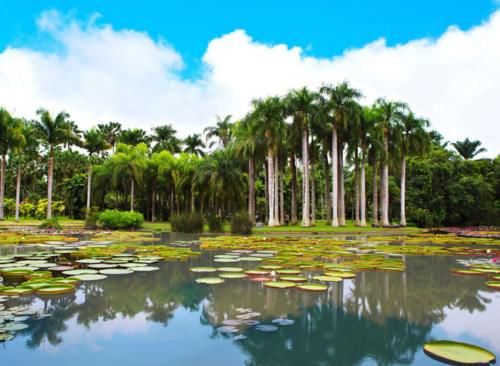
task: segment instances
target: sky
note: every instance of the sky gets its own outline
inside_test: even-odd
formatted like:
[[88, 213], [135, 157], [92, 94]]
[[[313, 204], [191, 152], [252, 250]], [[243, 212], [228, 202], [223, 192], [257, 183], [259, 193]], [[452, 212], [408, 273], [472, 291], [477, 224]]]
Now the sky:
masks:
[[86, 128], [108, 121], [120, 121], [124, 126], [147, 128], [171, 122], [182, 137], [215, 123], [216, 117], [231, 114], [236, 119], [248, 112], [251, 99], [271, 95], [284, 95], [290, 88], [314, 87], [346, 80], [363, 92], [362, 104], [370, 104], [378, 97], [406, 101], [417, 115], [428, 119], [450, 142], [466, 138], [479, 139], [488, 150], [483, 156], [496, 156], [500, 151], [500, 0], [424, 0], [416, 1], [384, 0], [236, 1], [118, 1], [88, 0], [84, 1], [4, 0], [0, 9], [0, 104], [16, 115], [34, 119], [36, 109], [43, 106], [54, 113], [65, 109], [77, 123]]

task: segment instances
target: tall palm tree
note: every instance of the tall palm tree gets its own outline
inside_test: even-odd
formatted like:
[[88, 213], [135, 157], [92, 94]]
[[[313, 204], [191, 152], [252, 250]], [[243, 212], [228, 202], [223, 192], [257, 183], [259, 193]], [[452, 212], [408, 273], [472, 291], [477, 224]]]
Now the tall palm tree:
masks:
[[124, 180], [130, 180], [130, 211], [134, 211], [135, 187], [141, 183], [145, 171], [147, 167], [147, 157], [148, 149], [145, 143], [140, 143], [134, 146], [120, 143], [116, 146], [116, 151], [108, 162], [111, 166], [112, 175], [114, 184], [116, 185]]
[[262, 100], [255, 100], [252, 102], [256, 115], [259, 134], [264, 137], [265, 143], [267, 150], [268, 176], [268, 195], [269, 205], [268, 226], [279, 226], [279, 209], [278, 178], [277, 159], [279, 147], [281, 140], [282, 131], [284, 127], [283, 120], [283, 104], [279, 97], [269, 97]]
[[249, 113], [240, 121], [236, 123], [234, 127], [235, 143], [235, 152], [237, 156], [244, 158], [248, 160], [248, 212], [251, 219], [255, 224], [255, 216], [256, 212], [255, 201], [255, 165], [256, 155], [263, 145], [263, 139], [257, 134], [257, 125], [255, 113]]
[[155, 152], [166, 150], [172, 153], [177, 153], [181, 151], [180, 144], [181, 146], [181, 142], [176, 136], [177, 131], [169, 124], [158, 126], [153, 128], [153, 134], [151, 139], [156, 143], [152, 150]]
[[52, 218], [52, 203], [53, 183], [54, 157], [55, 149], [59, 146], [65, 144], [69, 141], [74, 141], [78, 137], [74, 135], [73, 127], [69, 120], [69, 114], [65, 112], [60, 112], [53, 118], [51, 114], [46, 110], [42, 108], [36, 111], [39, 118], [34, 125], [36, 132], [39, 137], [48, 148], [48, 163], [47, 186], [47, 219]]
[[[206, 138], [207, 143], [214, 137], [218, 139], [221, 146], [223, 148], [227, 147], [232, 137], [232, 125], [231, 121], [232, 115], [228, 115], [223, 118], [217, 116], [216, 126], [210, 126], [205, 128], [204, 131]], [[210, 148], [215, 144], [214, 140], [209, 143]]]
[[339, 168], [343, 168], [343, 162], [339, 161], [339, 155], [342, 155], [340, 148], [343, 144], [339, 144], [338, 133], [338, 129], [347, 129], [349, 121], [356, 108], [356, 100], [361, 97], [360, 91], [351, 87], [346, 81], [336, 86], [327, 85], [320, 88], [320, 92], [324, 95], [328, 102], [332, 120], [332, 151], [331, 155], [332, 159], [332, 226], [345, 225], [345, 213], [343, 209], [339, 216], [339, 198], [342, 207], [343, 205], [343, 189], [339, 186], [339, 182], [343, 187], [343, 179], [339, 179]]
[[392, 136], [399, 123], [403, 120], [405, 111], [407, 110], [407, 105], [401, 102], [389, 101], [384, 98], [380, 98], [376, 100], [376, 105], [379, 111], [378, 116], [379, 118], [377, 124], [383, 139], [382, 160], [381, 183], [381, 226], [387, 226], [390, 224], [389, 219], [389, 143]]
[[403, 118], [397, 127], [398, 129], [397, 134], [401, 160], [400, 199], [400, 226], [406, 226], [406, 161], [406, 157], [410, 154], [420, 154], [424, 152], [430, 143], [429, 136], [424, 128], [429, 127], [429, 123], [426, 119], [416, 118], [413, 112], [409, 111]]
[[160, 182], [160, 186], [166, 188], [167, 185], [171, 183], [171, 171], [173, 166], [173, 162], [174, 158], [170, 152], [165, 150], [161, 150], [163, 151], [153, 153], [147, 161], [147, 167], [149, 180], [151, 181], [151, 221], [154, 222], [156, 221], [156, 212], [157, 190], [158, 182]]
[[203, 142], [200, 134], [196, 134], [189, 135], [184, 139], [183, 144], [185, 145], [184, 150], [184, 152], [190, 153], [199, 156], [204, 156], [205, 154], [206, 153], [202, 150], [205, 148], [205, 144]]
[[303, 173], [302, 218], [302, 226], [311, 226], [311, 208], [310, 181], [309, 140], [310, 119], [313, 112], [313, 106], [317, 95], [305, 88], [290, 91], [286, 97], [285, 102], [287, 113], [293, 117], [293, 123], [297, 125], [301, 132], [302, 136], [302, 151]]
[[91, 211], [91, 194], [92, 176], [93, 164], [95, 163], [95, 159], [98, 155], [111, 148], [111, 144], [110, 144], [105, 140], [105, 136], [96, 128], [92, 128], [85, 132], [83, 138], [84, 138], [83, 147], [88, 151], [89, 161], [87, 171], [87, 191], [86, 214], [87, 219], [90, 215]]
[[481, 142], [477, 140], [472, 141], [467, 138], [462, 141], [457, 141], [452, 144], [455, 149], [460, 155], [463, 159], [468, 160], [473, 159], [477, 155], [487, 150], [481, 146]]
[[148, 144], [150, 143], [151, 139], [147, 134], [145, 130], [138, 128], [132, 128], [130, 129], [122, 130], [118, 138], [118, 142], [124, 144], [135, 146], [141, 143]]
[[23, 138], [21, 125], [19, 120], [12, 117], [6, 109], [0, 107], [0, 153], [1, 157], [0, 166], [0, 220], [4, 220], [4, 197], [5, 193], [6, 167], [7, 163], [6, 159], [7, 153], [18, 145], [23, 143]]
[[102, 134], [107, 142], [109, 143], [112, 148], [112, 149], [114, 153], [115, 147], [122, 129], [121, 123], [117, 122], [107, 122], [109, 123], [102, 124], [98, 124], [98, 129]]

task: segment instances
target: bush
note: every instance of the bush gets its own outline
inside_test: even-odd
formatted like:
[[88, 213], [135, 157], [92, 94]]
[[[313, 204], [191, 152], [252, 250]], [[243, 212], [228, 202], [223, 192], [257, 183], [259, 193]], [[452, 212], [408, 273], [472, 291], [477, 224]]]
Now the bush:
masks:
[[36, 208], [34, 204], [28, 201], [27, 201], [20, 203], [20, 214], [25, 217], [25, 218], [34, 216], [35, 210]]
[[[42, 219], [46, 217], [47, 213], [47, 207], [48, 203], [47, 199], [40, 199], [36, 205], [35, 213], [35, 217], [38, 219]], [[52, 201], [52, 213], [55, 215], [62, 215], [65, 209], [64, 203], [61, 201]]]
[[216, 215], [210, 214], [212, 215], [208, 215], [207, 220], [208, 224], [209, 232], [214, 233], [220, 233], [224, 231], [223, 228], [223, 220], [219, 217]]
[[195, 213], [193, 214], [182, 214], [176, 215], [171, 218], [171, 227], [173, 232], [194, 233], [199, 233], [203, 232], [203, 219], [200, 214]]
[[56, 216], [46, 220], [41, 223], [39, 227], [42, 229], [56, 229], [58, 230], [62, 228]]
[[97, 222], [99, 219], [99, 213], [95, 211], [91, 211], [89, 215], [85, 217], [85, 228], [92, 229], [98, 228], [97, 227]]
[[411, 221], [414, 222], [417, 227], [426, 227], [426, 228], [430, 227], [441, 226], [444, 215], [442, 212], [434, 213], [427, 209], [423, 208], [418, 208], [411, 210], [409, 216]]
[[144, 222], [144, 218], [142, 214], [134, 211], [106, 210], [98, 215], [97, 223], [101, 226], [108, 229], [134, 229], [141, 228]]
[[234, 215], [231, 220], [231, 234], [248, 235], [252, 233], [253, 225], [253, 223], [248, 213], [246, 212], [241, 212]]

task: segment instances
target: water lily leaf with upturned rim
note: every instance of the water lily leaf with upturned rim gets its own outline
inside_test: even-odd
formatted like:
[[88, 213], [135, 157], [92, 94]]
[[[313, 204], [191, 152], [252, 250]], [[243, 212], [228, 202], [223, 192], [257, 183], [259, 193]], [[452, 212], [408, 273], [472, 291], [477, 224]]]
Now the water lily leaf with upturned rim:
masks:
[[222, 278], [218, 277], [203, 277], [195, 280], [195, 282], [199, 283], [200, 284], [214, 285], [223, 283], [226, 281]]
[[424, 345], [424, 352], [432, 358], [435, 358], [441, 361], [449, 362], [464, 365], [476, 365], [481, 364], [486, 365], [495, 361], [495, 355], [489, 351], [483, 348], [470, 344], [445, 340], [437, 340], [429, 342]]
[[296, 287], [297, 285], [296, 283], [287, 281], [271, 281], [267, 282], [264, 282], [264, 286], [271, 288], [280, 289], [286, 289]]
[[329, 287], [323, 284], [309, 283], [311, 284], [306, 284], [298, 285], [297, 288], [301, 290], [307, 291], [318, 292], [326, 291], [328, 288]]

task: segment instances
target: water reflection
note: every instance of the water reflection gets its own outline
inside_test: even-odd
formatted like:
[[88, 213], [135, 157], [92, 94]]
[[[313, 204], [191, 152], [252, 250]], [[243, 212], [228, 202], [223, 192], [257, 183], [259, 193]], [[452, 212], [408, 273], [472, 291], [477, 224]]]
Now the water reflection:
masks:
[[[490, 296], [483, 286], [483, 278], [451, 276], [448, 268], [454, 264], [454, 259], [449, 257], [408, 257], [406, 273], [361, 273], [354, 279], [332, 284], [327, 293], [315, 294], [293, 290], [278, 290], [266, 288], [261, 284], [244, 280], [229, 280], [223, 285], [210, 287], [195, 284], [193, 274], [187, 269], [191, 266], [211, 264], [211, 255], [205, 253], [202, 257], [183, 263], [161, 263], [161, 271], [123, 276], [110, 276], [106, 281], [82, 283], [76, 295], [42, 299], [24, 299], [19, 301], [43, 308], [53, 316], [34, 322], [13, 341], [16, 346], [5, 345], [0, 355], [14, 358], [18, 360], [28, 359], [25, 349], [36, 350], [46, 343], [59, 349], [81, 328], [92, 330], [112, 325], [142, 329], [139, 333], [127, 332], [120, 355], [125, 362], [129, 355], [137, 350], [134, 344], [142, 339], [148, 346], [145, 358], [166, 357], [164, 347], [168, 347], [168, 343], [157, 344], [152, 335], [176, 333], [175, 337], [193, 352], [209, 352], [217, 364], [278, 365], [352, 365], [367, 363], [385, 365], [418, 363], [415, 356], [421, 349], [424, 342], [431, 337], [433, 329], [451, 313], [460, 311], [475, 314], [500, 303], [499, 295]], [[245, 332], [247, 339], [239, 341], [229, 341], [229, 337], [218, 333], [216, 329], [224, 319], [234, 319], [238, 307], [250, 308], [261, 313], [260, 321], [267, 323], [284, 314], [296, 322], [273, 333], [261, 333], [250, 327]], [[106, 343], [98, 348], [105, 359], [112, 346]], [[50, 364], [55, 360], [39, 358], [39, 365]], [[209, 333], [197, 333], [191, 329], [206, 329]], [[216, 341], [225, 341], [216, 347], [208, 347]], [[78, 350], [70, 349], [63, 352], [78, 354]], [[148, 328], [148, 324], [159, 326], [160, 330]], [[107, 335], [113, 343], [114, 332]], [[225, 355], [231, 353], [235, 356], [229, 360]], [[172, 347], [171, 352], [185, 352]], [[488, 337], [495, 337], [495, 332], [490, 332]], [[434, 362], [426, 359], [426, 365]], [[493, 342], [485, 338], [484, 343]], [[185, 364], [181, 358], [178, 364]]]

